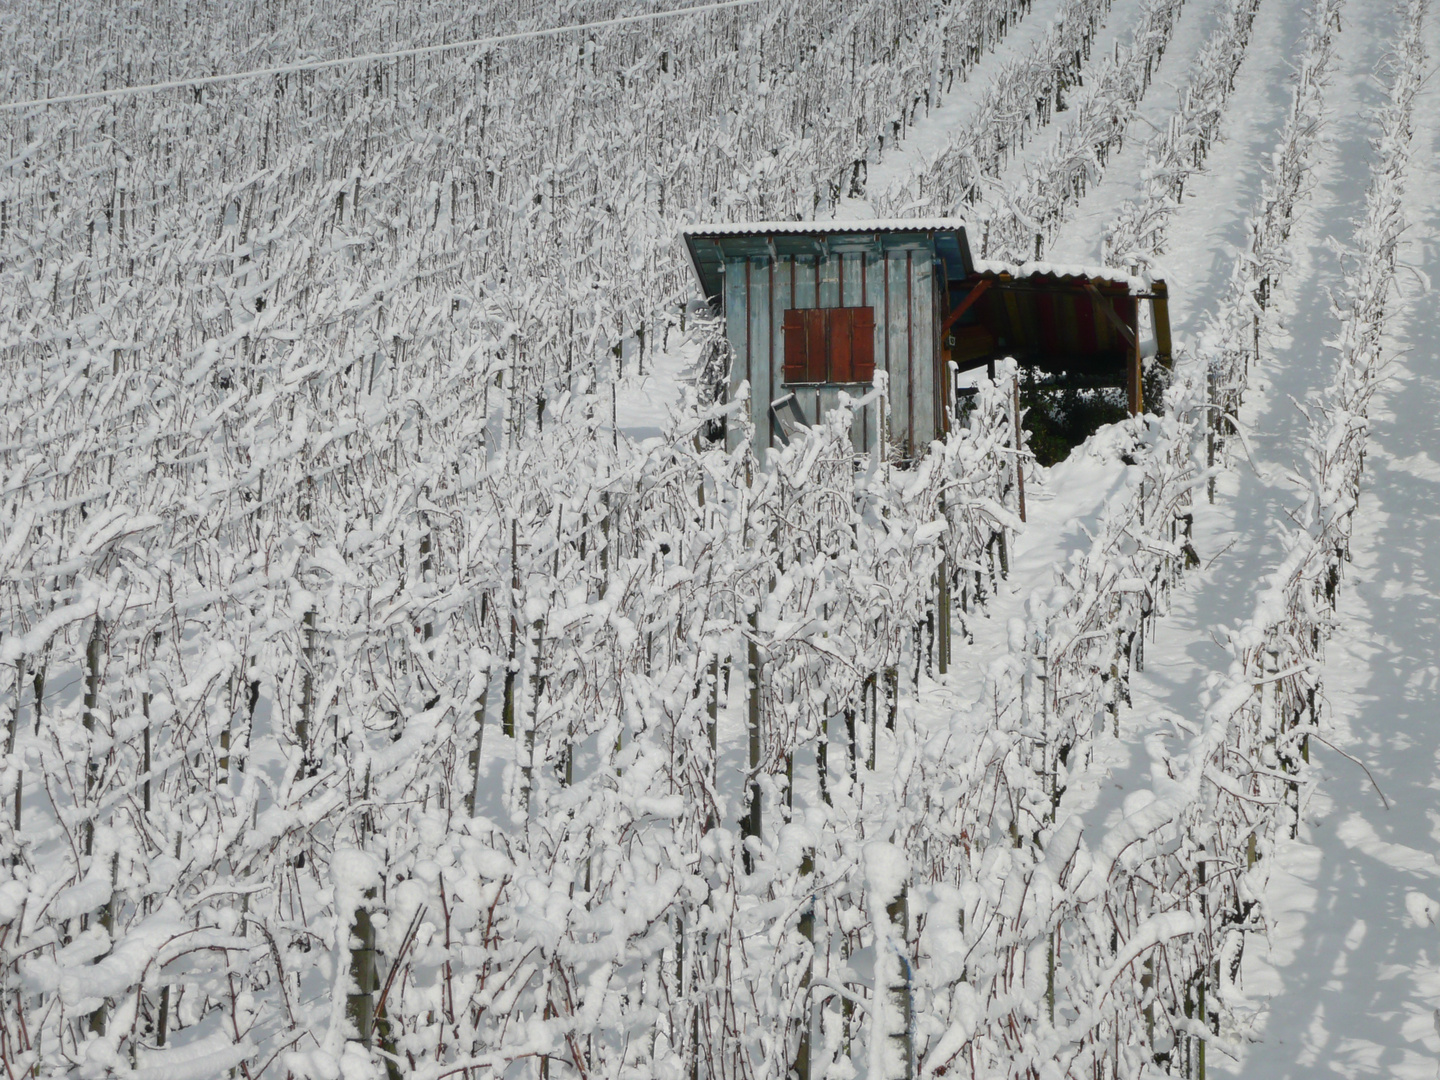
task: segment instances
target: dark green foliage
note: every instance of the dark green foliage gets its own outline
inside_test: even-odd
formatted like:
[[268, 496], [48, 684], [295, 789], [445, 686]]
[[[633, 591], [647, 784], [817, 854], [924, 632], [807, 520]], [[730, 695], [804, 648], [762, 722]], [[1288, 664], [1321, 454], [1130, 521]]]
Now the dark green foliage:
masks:
[[1058, 388], [1034, 380], [1025, 380], [1021, 390], [1021, 403], [1029, 448], [1039, 464], [1048, 466], [1062, 460], [1101, 425], [1121, 421], [1127, 416], [1125, 391], [1113, 388]]
[[1165, 395], [1174, 379], [1173, 370], [1152, 362], [1144, 369], [1142, 379], [1142, 391], [1145, 413], [1163, 415], [1165, 410]]
[[[1021, 401], [1028, 446], [1039, 464], [1048, 466], [1066, 458], [1070, 452], [1103, 425], [1123, 421], [1127, 415], [1127, 392], [1122, 388], [1076, 386], [1075, 380], [1064, 375], [1048, 376], [1030, 369], [1021, 379]], [[1146, 413], [1161, 414], [1164, 410], [1164, 396], [1173, 378], [1172, 371], [1153, 363], [1144, 372], [1142, 387]]]

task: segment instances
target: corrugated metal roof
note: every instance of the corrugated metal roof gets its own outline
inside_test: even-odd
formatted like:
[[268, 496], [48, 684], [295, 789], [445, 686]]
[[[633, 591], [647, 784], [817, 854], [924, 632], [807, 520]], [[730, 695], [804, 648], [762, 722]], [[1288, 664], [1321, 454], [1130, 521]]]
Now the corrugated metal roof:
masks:
[[712, 299], [718, 297], [723, 286], [724, 263], [727, 258], [763, 256], [794, 256], [794, 245], [806, 246], [806, 257], [825, 251], [830, 243], [878, 243], [882, 250], [894, 246], [909, 249], [921, 244], [944, 262], [948, 278], [963, 277], [970, 270], [970, 255], [964, 221], [957, 218], [913, 218], [905, 219], [849, 219], [695, 224], [682, 229], [681, 235], [704, 295]]
[[812, 221], [788, 221], [697, 224], [685, 227], [682, 231], [683, 235], [701, 237], [730, 236], [758, 236], [778, 234], [822, 234], [845, 233], [954, 231], [965, 227], [966, 221], [956, 218], [914, 218], [910, 219], [836, 219]]
[[1019, 264], [1006, 263], [993, 260], [975, 259], [973, 263], [975, 272], [981, 274], [1007, 273], [1015, 279], [1050, 276], [1062, 280], [1095, 280], [1127, 285], [1132, 292], [1141, 293], [1147, 292], [1151, 286], [1151, 280], [1147, 277], [1131, 275], [1123, 269], [1099, 265], [1065, 264], [1032, 261]]

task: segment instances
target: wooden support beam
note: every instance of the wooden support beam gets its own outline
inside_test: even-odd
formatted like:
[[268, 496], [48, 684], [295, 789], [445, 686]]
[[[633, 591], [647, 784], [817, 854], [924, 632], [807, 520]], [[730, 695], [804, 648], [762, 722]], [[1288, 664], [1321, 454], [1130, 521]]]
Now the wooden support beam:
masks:
[[952, 310], [943, 323], [941, 329], [942, 338], [954, 324], [990, 287], [992, 283], [990, 279], [982, 279], [972, 289], [956, 308]]
[[1133, 416], [1140, 415], [1144, 410], [1142, 379], [1143, 366], [1139, 340], [1137, 335], [1131, 338], [1130, 362], [1128, 366], [1128, 373], [1127, 384], [1129, 400], [1129, 413]]
[[1092, 283], [1087, 282], [1085, 287], [1094, 299], [1101, 312], [1107, 316], [1130, 347], [1127, 368], [1128, 409], [1131, 416], [1143, 413], [1142, 366], [1141, 347], [1138, 335], [1138, 299], [1136, 303], [1136, 325], [1132, 327], [1126, 324], [1116, 311], [1110, 299], [1103, 296]]
[[1111, 300], [1100, 293], [1092, 283], [1086, 281], [1085, 288], [1095, 301], [1100, 311], [1110, 320], [1122, 337], [1133, 349], [1138, 348], [1137, 336], [1132, 329], [1117, 313]]
[[1168, 314], [1168, 289], [1163, 279], [1153, 282], [1151, 298], [1152, 319], [1155, 333], [1157, 353], [1156, 358], [1166, 369], [1173, 369], [1171, 329]]

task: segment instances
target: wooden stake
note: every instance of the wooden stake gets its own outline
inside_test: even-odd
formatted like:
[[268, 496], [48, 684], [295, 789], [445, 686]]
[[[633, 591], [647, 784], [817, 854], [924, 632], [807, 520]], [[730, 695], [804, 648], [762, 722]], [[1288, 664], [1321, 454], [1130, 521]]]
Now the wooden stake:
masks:
[[[359, 940], [359, 945], [351, 948], [351, 975], [357, 990], [347, 995], [348, 1012], [356, 1026], [360, 1041], [368, 1048], [371, 1043], [374, 1015], [374, 997], [377, 981], [375, 931], [368, 909], [362, 906], [355, 910], [350, 930], [351, 938]], [[372, 888], [365, 892], [366, 900], [373, 900], [377, 892]]]
[[[1023, 448], [1018, 382], [1018, 377], [1012, 384], [1012, 400], [1013, 414], [1012, 427], [1015, 455], [1014, 459], [1018, 499], [1018, 516], [1023, 523], [1026, 519], [1026, 510], [1023, 465], [1020, 458]], [[1004, 558], [1002, 534], [1002, 559]]]
[[[92, 745], [87, 750], [86, 794], [87, 802], [93, 795], [99, 780], [100, 768], [93, 749], [93, 736], [96, 726], [95, 712], [98, 702], [100, 647], [102, 622], [97, 616], [92, 626], [92, 630], [86, 648], [86, 666], [83, 725], [92, 738]], [[87, 817], [84, 828], [84, 853], [88, 856], [93, 852], [94, 818]]]
[[[815, 899], [813, 894], [800, 915], [798, 928], [801, 934], [810, 945], [810, 957], [800, 983], [800, 1038], [791, 1072], [797, 1080], [811, 1080], [811, 1042], [813, 1022], [813, 1012], [808, 992], [813, 976], [815, 954], [814, 950], [815, 930]], [[806, 849], [799, 867], [802, 878], [814, 875], [814, 864], [813, 849]]]
[[518, 610], [520, 586], [518, 560], [517, 523], [512, 518], [511, 537], [512, 576], [510, 598], [510, 631], [508, 657], [505, 674], [502, 713], [502, 732], [506, 738], [515, 738], [515, 684], [518, 638]]
[[315, 610], [312, 608], [305, 613], [303, 620], [305, 644], [304, 649], [304, 670], [302, 686], [302, 702], [301, 717], [296, 726], [296, 739], [302, 753], [302, 761], [308, 766], [310, 758], [309, 742], [315, 694], [314, 683], [314, 657], [316, 630], [315, 621]]
[[[748, 700], [748, 758], [750, 782], [748, 811], [743, 832], [743, 839], [760, 836], [763, 824], [760, 785], [758, 776], [761, 757], [761, 689], [762, 681], [761, 662], [756, 636], [758, 632], [758, 613], [752, 612], [748, 618], [750, 633], [747, 640]], [[746, 846], [743, 857], [747, 873], [752, 870], [752, 858]]]

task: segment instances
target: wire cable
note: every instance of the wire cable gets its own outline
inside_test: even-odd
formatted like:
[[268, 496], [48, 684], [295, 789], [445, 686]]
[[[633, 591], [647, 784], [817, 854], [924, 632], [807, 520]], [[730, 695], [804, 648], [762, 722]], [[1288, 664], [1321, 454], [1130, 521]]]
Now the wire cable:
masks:
[[0, 112], [134, 95], [165, 90], [206, 86], [266, 76], [327, 69], [388, 59], [430, 55], [497, 44], [561, 35], [568, 32], [635, 24], [682, 14], [709, 12], [755, 5], [765, 0], [717, 0], [703, 5], [612, 18], [606, 20], [526, 31], [450, 43], [316, 61], [309, 61], [217, 75], [178, 79], [164, 82], [0, 104]]

